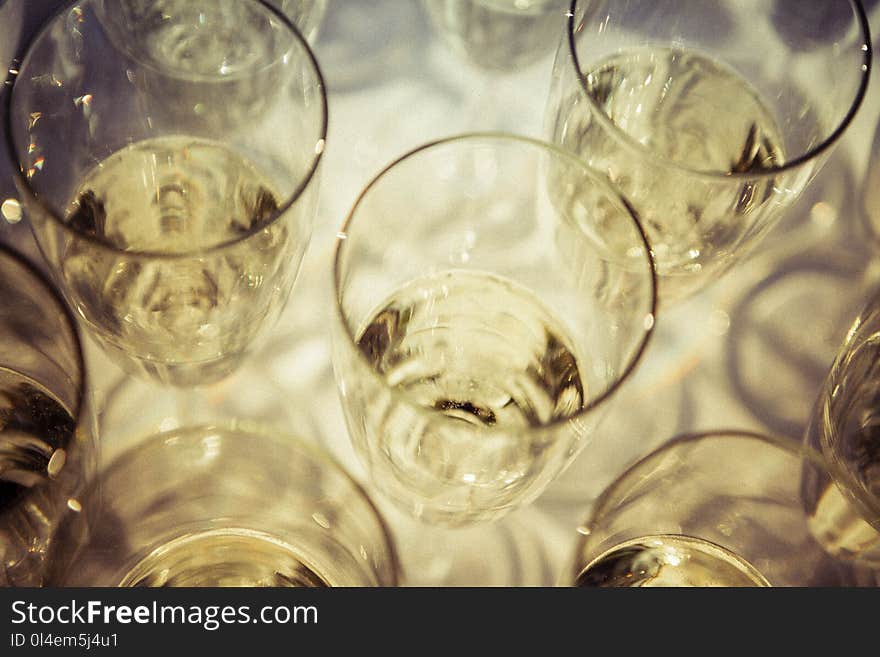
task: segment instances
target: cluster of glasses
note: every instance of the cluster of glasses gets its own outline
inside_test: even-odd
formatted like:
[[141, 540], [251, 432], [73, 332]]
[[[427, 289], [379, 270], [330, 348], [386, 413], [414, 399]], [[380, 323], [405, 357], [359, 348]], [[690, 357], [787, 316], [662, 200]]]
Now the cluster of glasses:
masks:
[[[311, 46], [326, 9], [323, 0], [79, 0], [64, 7], [30, 42], [8, 95], [7, 143], [22, 206], [54, 283], [9, 250], [0, 256], [0, 582], [8, 585], [97, 586], [386, 586], [405, 582], [388, 525], [362, 485], [312, 441], [310, 421], [281, 419], [289, 400], [276, 399], [274, 423], [253, 421], [245, 407], [271, 396], [234, 382], [283, 311], [312, 236], [328, 125], [327, 89]], [[858, 0], [797, 5], [763, 0], [724, 3], [729, 24], [719, 37], [717, 3], [641, 0], [425, 0], [426, 11], [451, 48], [487, 70], [525, 67], [557, 46], [546, 107], [544, 139], [500, 133], [467, 133], [423, 144], [387, 165], [362, 190], [338, 233], [332, 266], [333, 368], [348, 433], [371, 490], [426, 526], [451, 527], [493, 522], [537, 500], [580, 454], [582, 463], [598, 426], [615, 413], [614, 399], [643, 359], [665, 310], [693, 296], [746, 256], [808, 185], [851, 123], [865, 95], [872, 56], [866, 14]], [[880, 298], [859, 317], [834, 365], [803, 441], [732, 430], [677, 436], [630, 466], [598, 499], [572, 539], [572, 562], [559, 583], [580, 586], [658, 586], [875, 585], [880, 556], [880, 414], [875, 369], [880, 353]], [[130, 376], [156, 386], [148, 396], [127, 382], [96, 407], [86, 373], [80, 327]]]

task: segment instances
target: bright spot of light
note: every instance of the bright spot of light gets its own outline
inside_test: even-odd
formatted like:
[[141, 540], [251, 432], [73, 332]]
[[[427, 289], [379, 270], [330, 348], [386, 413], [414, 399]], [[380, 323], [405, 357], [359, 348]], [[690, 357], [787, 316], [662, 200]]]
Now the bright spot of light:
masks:
[[159, 424], [159, 428], [161, 432], [171, 431], [178, 428], [179, 424], [175, 418], [171, 417], [167, 417], [162, 420]]
[[19, 202], [15, 199], [10, 198], [3, 201], [0, 207], [0, 211], [8, 223], [15, 224], [21, 221], [22, 217], [22, 210]]
[[837, 214], [834, 208], [827, 202], [818, 202], [810, 209], [810, 217], [812, 221], [820, 227], [827, 228], [833, 224], [837, 218]]
[[666, 560], [669, 565], [675, 566], [679, 566], [682, 560], [680, 556], [673, 551], [671, 550], [666, 552]]
[[214, 434], [203, 437], [201, 442], [202, 444], [203, 452], [199, 460], [200, 463], [205, 463], [213, 460], [221, 453], [221, 436]]

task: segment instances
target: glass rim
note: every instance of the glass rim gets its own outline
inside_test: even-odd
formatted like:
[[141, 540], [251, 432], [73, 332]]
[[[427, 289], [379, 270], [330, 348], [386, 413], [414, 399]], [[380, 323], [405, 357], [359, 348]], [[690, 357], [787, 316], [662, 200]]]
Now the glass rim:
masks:
[[862, 48], [863, 55], [860, 82], [855, 95], [843, 119], [827, 137], [807, 151], [779, 165], [753, 172], [734, 172], [706, 171], [692, 168], [660, 155], [631, 136], [619, 127], [596, 103], [586, 87], [585, 78], [577, 52], [576, 21], [578, 4], [584, 5], [588, 0], [571, 0], [570, 8], [566, 15], [567, 19], [566, 37], [569, 62], [574, 68], [578, 81], [579, 90], [593, 112], [605, 129], [609, 130], [619, 144], [660, 165], [693, 176], [708, 180], [728, 180], [737, 181], [761, 179], [792, 171], [828, 152], [836, 145], [856, 116], [866, 96], [871, 74], [873, 54], [868, 18], [860, 0], [844, 0], [850, 4], [863, 39]]
[[295, 25], [282, 11], [265, 0], [245, 0], [261, 7], [281, 22], [282, 28], [293, 34], [295, 40], [302, 46], [314, 74], [320, 94], [321, 124], [312, 159], [308, 170], [293, 190], [271, 215], [267, 221], [251, 228], [235, 237], [211, 246], [173, 253], [149, 250], [125, 250], [70, 225], [31, 185], [22, 169], [15, 142], [12, 117], [15, 93], [19, 77], [26, 67], [35, 46], [45, 38], [48, 32], [64, 14], [74, 6], [83, 2], [95, 2], [99, 0], [69, 0], [64, 6], [57, 10], [41, 26], [34, 36], [29, 40], [11, 88], [6, 95], [5, 105], [6, 117], [5, 151], [10, 159], [12, 174], [31, 201], [37, 204], [45, 214], [65, 232], [70, 233], [103, 251], [121, 255], [128, 258], [172, 261], [209, 256], [221, 253], [250, 238], [276, 223], [305, 193], [316, 174], [326, 148], [329, 118], [326, 83], [315, 55], [307, 40]]
[[[397, 546], [389, 524], [364, 486], [326, 449], [318, 445], [309, 443], [305, 437], [288, 430], [277, 430], [273, 427], [256, 422], [241, 420], [199, 422], [149, 434], [141, 437], [140, 442], [127, 448], [107, 463], [102, 463], [95, 473], [94, 478], [86, 487], [83, 498], [104, 489], [109, 474], [124, 467], [129, 467], [141, 459], [162, 448], [175, 448], [177, 444], [170, 444], [165, 440], [177, 434], [211, 430], [220, 432], [238, 431], [257, 441], [271, 440], [274, 444], [305, 457], [314, 464], [318, 465], [322, 472], [330, 471], [350, 485], [355, 493], [367, 506], [378, 527], [387, 552], [391, 575], [389, 583], [380, 585], [393, 587], [399, 585], [402, 572]], [[263, 528], [266, 533], [273, 533]]]
[[370, 377], [389, 393], [394, 403], [401, 403], [421, 417], [429, 419], [445, 417], [441, 411], [423, 406], [415, 402], [410, 395], [388, 384], [369, 362], [357, 345], [357, 337], [349, 325], [342, 307], [342, 281], [341, 260], [348, 241], [348, 229], [354, 222], [359, 209], [366, 197], [391, 171], [412, 158], [434, 149], [477, 140], [495, 141], [523, 145], [548, 152], [581, 168], [587, 177], [605, 190], [610, 197], [620, 203], [626, 211], [644, 248], [651, 289], [650, 301], [644, 317], [643, 333], [636, 348], [621, 371], [603, 391], [573, 414], [551, 420], [543, 424], [527, 427], [513, 433], [520, 434], [553, 429], [585, 416], [607, 401], [632, 375], [641, 361], [655, 331], [659, 300], [656, 260], [650, 242], [637, 214], [630, 204], [609, 181], [574, 155], [551, 143], [516, 134], [490, 131], [465, 133], [430, 141], [403, 154], [385, 166], [361, 190], [337, 235], [333, 258], [334, 313], [345, 333], [346, 347], [354, 350], [355, 356], [368, 371]]
[[24, 254], [18, 251], [7, 244], [0, 242], [0, 257], [6, 257], [20, 265], [28, 274], [38, 281], [47, 292], [69, 328], [75, 345], [77, 366], [80, 374], [76, 397], [76, 408], [71, 410], [77, 426], [81, 424], [85, 414], [90, 382], [85, 360], [85, 348], [78, 321], [66, 300], [49, 277]]
[[[619, 497], [619, 491], [625, 482], [640, 469], [658, 457], [686, 445], [722, 438], [730, 438], [762, 442], [768, 447], [783, 450], [791, 456], [800, 460], [807, 460], [814, 466], [824, 471], [838, 488], [845, 487], [841, 492], [850, 502], [857, 505], [860, 515], [868, 524], [880, 528], [880, 505], [865, 496], [862, 491], [850, 486], [844, 470], [813, 448], [803, 442], [781, 436], [775, 433], [733, 428], [721, 428], [712, 430], [682, 433], [675, 436], [653, 449], [619, 474], [597, 497], [592, 510], [580, 525], [578, 530], [581, 535], [581, 543], [591, 536], [596, 525], [607, 517], [609, 510], [613, 509], [612, 502]], [[864, 517], [863, 511], [867, 511], [877, 516], [878, 521], [870, 521]]]

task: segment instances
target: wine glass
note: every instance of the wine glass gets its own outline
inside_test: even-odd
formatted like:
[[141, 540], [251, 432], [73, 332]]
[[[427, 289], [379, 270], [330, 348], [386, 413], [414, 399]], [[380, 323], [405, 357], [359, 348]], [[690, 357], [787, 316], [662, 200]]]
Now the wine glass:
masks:
[[96, 464], [96, 432], [89, 385], [76, 321], [58, 292], [33, 265], [7, 246], [0, 245], [0, 365], [0, 586], [38, 586], [43, 584], [47, 552], [57, 540], [56, 531], [64, 518], [82, 510], [79, 496]]
[[814, 529], [827, 520], [827, 510], [812, 503], [816, 497], [844, 500], [849, 489], [839, 487], [838, 467], [810, 448], [792, 440], [738, 430], [722, 430], [676, 437], [634, 464], [603, 492], [582, 527], [566, 583], [581, 587], [646, 587], [719, 586], [724, 587], [873, 585], [872, 572], [825, 550]]
[[360, 194], [338, 238], [334, 266], [336, 313], [333, 362], [351, 439], [375, 486], [406, 512], [431, 524], [451, 526], [496, 518], [535, 499], [589, 442], [591, 433], [610, 400], [638, 363], [653, 331], [656, 294], [653, 259], [638, 220], [611, 186], [576, 158], [547, 143], [507, 134], [477, 133], [432, 142], [402, 156], [376, 176]]
[[811, 497], [817, 516], [814, 531], [828, 551], [838, 557], [869, 565], [875, 569], [880, 567], [880, 435], [878, 431], [878, 412], [880, 408], [880, 390], [877, 373], [880, 351], [880, 297], [875, 293], [853, 323], [833, 363], [817, 398], [805, 436], [805, 442], [836, 465], [840, 477], [837, 489], [831, 489], [829, 494], [816, 494]]
[[847, 130], [862, 103], [870, 74], [872, 52], [866, 15], [858, 0], [829, 0], [820, 12], [758, 0], [697, 3], [680, 0], [571, 0], [566, 33], [558, 46], [545, 122], [549, 138], [607, 174], [640, 215], [656, 256], [663, 303], [673, 303], [696, 293], [744, 257], [803, 190]]
[[[218, 380], [237, 368], [256, 339], [276, 320], [287, 299], [311, 235], [327, 121], [325, 90], [317, 64], [304, 38], [281, 12], [260, 0], [192, 0], [185, 3], [85, 0], [66, 6], [31, 42], [11, 92], [8, 145], [18, 168], [16, 182], [36, 239], [69, 300], [91, 333], [122, 366], [167, 384], [186, 386]], [[162, 11], [161, 28], [151, 29], [128, 18], [132, 7]]]
[[361, 487], [323, 451], [302, 439], [249, 422], [224, 422], [183, 426], [146, 437], [109, 463], [83, 497], [81, 516], [62, 525], [57, 549], [50, 554], [48, 579], [52, 586], [210, 586], [326, 587], [331, 586], [394, 586], [397, 582], [397, 561], [393, 542], [379, 513]]

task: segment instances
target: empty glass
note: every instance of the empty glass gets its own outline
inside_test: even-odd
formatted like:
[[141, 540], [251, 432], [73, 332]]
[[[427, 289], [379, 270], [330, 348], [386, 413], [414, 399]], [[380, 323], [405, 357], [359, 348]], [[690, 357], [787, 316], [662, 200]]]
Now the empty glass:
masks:
[[584, 587], [720, 586], [725, 587], [874, 585], [871, 573], [825, 551], [813, 532], [815, 524], [823, 522], [824, 510], [810, 503], [816, 496], [845, 494], [846, 489], [838, 489], [838, 468], [814, 451], [794, 441], [742, 431], [723, 431], [679, 436], [637, 462], [603, 492], [583, 526], [567, 582]]
[[57, 550], [50, 555], [49, 583], [56, 586], [273, 586], [290, 587], [359, 586], [392, 586], [397, 584], [397, 558], [384, 522], [363, 490], [346, 472], [321, 451], [296, 438], [244, 423], [225, 422], [176, 428], [144, 439], [109, 464], [83, 498], [81, 516], [62, 526]]
[[547, 111], [546, 130], [553, 141], [581, 156], [589, 164], [605, 173], [637, 210], [656, 255], [663, 303], [684, 299], [720, 276], [756, 244], [813, 177], [851, 123], [862, 102], [870, 74], [871, 48], [865, 11], [857, 0], [828, 0], [821, 12], [805, 10], [800, 2], [786, 7], [762, 0], [697, 3], [684, 0], [572, 0], [567, 31], [558, 48]]
[[819, 491], [810, 497], [810, 503], [815, 509], [814, 531], [829, 552], [843, 559], [848, 559], [880, 568], [880, 420], [880, 371], [880, 299], [875, 295], [853, 323], [820, 391], [806, 435], [806, 442], [835, 464], [840, 477], [839, 486]]
[[[305, 40], [284, 15], [259, 0], [191, 0], [187, 2], [83, 0], [69, 5], [46, 25], [30, 45], [12, 90], [9, 128], [11, 153], [18, 165], [17, 186], [40, 247], [74, 307], [94, 336], [126, 368], [178, 386], [217, 380], [236, 368], [255, 339], [275, 321], [288, 297], [311, 234], [318, 181], [317, 171], [325, 143], [327, 116], [325, 90], [318, 67]], [[134, 10], [163, 18], [154, 31], [129, 16]]]
[[87, 477], [94, 470], [96, 453], [95, 430], [81, 345], [74, 318], [58, 293], [33, 266], [7, 247], [0, 245], [0, 421], [0, 586], [37, 586], [42, 584], [47, 551], [54, 542], [58, 525], [65, 516], [77, 513], [81, 507], [78, 497]]
[[334, 365], [352, 441], [377, 487], [409, 513], [430, 522], [450, 525], [494, 519], [536, 498], [590, 440], [591, 432], [613, 394], [637, 365], [653, 330], [656, 295], [653, 263], [642, 229], [627, 205], [603, 178], [592, 173], [580, 160], [546, 143], [504, 134], [470, 134], [430, 143], [407, 154], [388, 166], [363, 190], [338, 237], [334, 274], [336, 305]]

